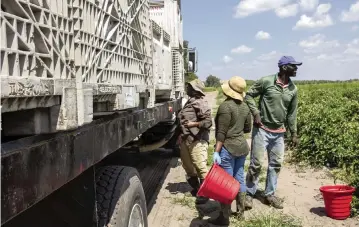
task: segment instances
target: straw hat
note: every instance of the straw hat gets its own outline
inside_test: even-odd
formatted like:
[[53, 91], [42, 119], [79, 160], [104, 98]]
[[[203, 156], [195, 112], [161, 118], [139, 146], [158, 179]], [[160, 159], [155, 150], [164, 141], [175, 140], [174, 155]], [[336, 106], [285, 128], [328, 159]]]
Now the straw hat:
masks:
[[243, 100], [245, 96], [246, 85], [246, 81], [242, 78], [238, 76], [235, 76], [230, 79], [230, 80], [221, 85], [224, 94], [234, 99], [238, 100], [243, 101]]
[[188, 82], [195, 91], [199, 92], [203, 95], [205, 95], [203, 91], [205, 87], [204, 83], [200, 80], [198, 79], [194, 79], [196, 80], [193, 80], [189, 82]]

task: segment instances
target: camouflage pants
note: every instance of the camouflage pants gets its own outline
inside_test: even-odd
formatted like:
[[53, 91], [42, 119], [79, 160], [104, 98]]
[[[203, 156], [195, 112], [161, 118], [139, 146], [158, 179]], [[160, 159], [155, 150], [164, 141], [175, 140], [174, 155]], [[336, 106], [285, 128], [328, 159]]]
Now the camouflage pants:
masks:
[[182, 141], [180, 145], [181, 153], [180, 152], [181, 157], [182, 165], [188, 176], [191, 177], [196, 176], [202, 179], [204, 179], [208, 172], [207, 164], [208, 152], [207, 154], [208, 148], [208, 144], [206, 141], [200, 140], [202, 141], [195, 141], [188, 146], [185, 141]]

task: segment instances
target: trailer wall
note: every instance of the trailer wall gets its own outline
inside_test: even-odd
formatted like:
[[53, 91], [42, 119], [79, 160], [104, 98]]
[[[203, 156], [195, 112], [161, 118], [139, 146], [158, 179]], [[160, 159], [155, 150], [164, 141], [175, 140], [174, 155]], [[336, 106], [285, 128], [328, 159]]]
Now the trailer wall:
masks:
[[[51, 133], [55, 131], [73, 129], [92, 121], [94, 113], [139, 107], [144, 108], [153, 107], [157, 99], [168, 100], [181, 97], [184, 93], [175, 88], [183, 87], [173, 74], [175, 68], [183, 66], [173, 63], [173, 49], [178, 50], [178, 54], [182, 54], [180, 47], [179, 28], [182, 23], [177, 1], [166, 0], [164, 11], [171, 23], [159, 24], [151, 19], [149, 0], [116, 0], [112, 1], [102, 0], [1, 0], [1, 63], [0, 67], [1, 83], [1, 113], [8, 113], [3, 116], [3, 134], [8, 135]], [[14, 121], [19, 125], [12, 126]]]

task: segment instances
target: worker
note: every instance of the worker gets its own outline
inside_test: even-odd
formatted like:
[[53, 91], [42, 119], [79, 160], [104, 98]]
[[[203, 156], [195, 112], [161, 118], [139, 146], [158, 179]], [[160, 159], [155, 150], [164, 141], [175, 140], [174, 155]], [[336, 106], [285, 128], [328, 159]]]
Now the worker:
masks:
[[[258, 184], [258, 180], [261, 170], [264, 155], [265, 151], [268, 155], [268, 166], [266, 178], [266, 184], [264, 194], [266, 203], [278, 209], [283, 209], [283, 200], [279, 198], [275, 195], [278, 177], [283, 161], [285, 148], [284, 145], [284, 133], [286, 132], [285, 123], [287, 123], [291, 134], [291, 141], [294, 146], [298, 144], [297, 133], [297, 105], [298, 101], [297, 88], [290, 77], [295, 77], [299, 66], [303, 64], [297, 61], [291, 56], [282, 56], [278, 62], [279, 72], [275, 74], [264, 77], [254, 83], [247, 93], [245, 100], [249, 107], [254, 118], [254, 125], [252, 135], [252, 139], [250, 163], [246, 179], [247, 187], [246, 208], [252, 208], [252, 202], [253, 198], [256, 194]], [[257, 108], [255, 100], [259, 95], [259, 108]]]
[[[240, 184], [240, 190], [236, 197], [236, 213], [239, 218], [243, 218], [245, 206], [244, 206], [246, 191], [244, 168], [246, 158], [249, 153], [249, 147], [244, 134], [251, 132], [251, 114], [249, 108], [244, 101], [246, 86], [246, 81], [242, 78], [238, 76], [234, 76], [227, 82], [222, 85], [223, 92], [226, 97], [225, 101], [220, 104], [215, 120], [216, 132], [216, 143], [213, 157], [213, 161], [221, 166], [225, 171], [236, 179]], [[231, 213], [231, 205], [221, 204], [221, 210], [218, 218], [208, 221], [212, 224], [219, 225], [229, 225], [229, 217]]]
[[180, 147], [180, 155], [183, 167], [188, 177], [187, 181], [192, 188], [191, 194], [196, 197], [196, 204], [202, 204], [207, 202], [209, 198], [200, 197], [196, 195], [208, 172], [207, 163], [209, 140], [209, 135], [212, 122], [211, 110], [206, 100], [204, 99], [205, 93], [203, 92], [204, 86], [203, 82], [198, 79], [196, 79], [186, 84], [187, 95], [189, 96], [189, 100], [185, 104], [178, 116], [181, 124]]

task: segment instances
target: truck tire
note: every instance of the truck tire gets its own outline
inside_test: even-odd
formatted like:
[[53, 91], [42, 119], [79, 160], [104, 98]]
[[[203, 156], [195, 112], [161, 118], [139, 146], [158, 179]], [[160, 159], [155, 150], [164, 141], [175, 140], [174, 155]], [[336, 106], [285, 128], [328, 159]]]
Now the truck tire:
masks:
[[134, 168], [121, 166], [105, 166], [98, 171], [96, 175], [96, 196], [97, 213], [98, 227], [148, 227], [146, 200], [144, 192], [138, 171]]

